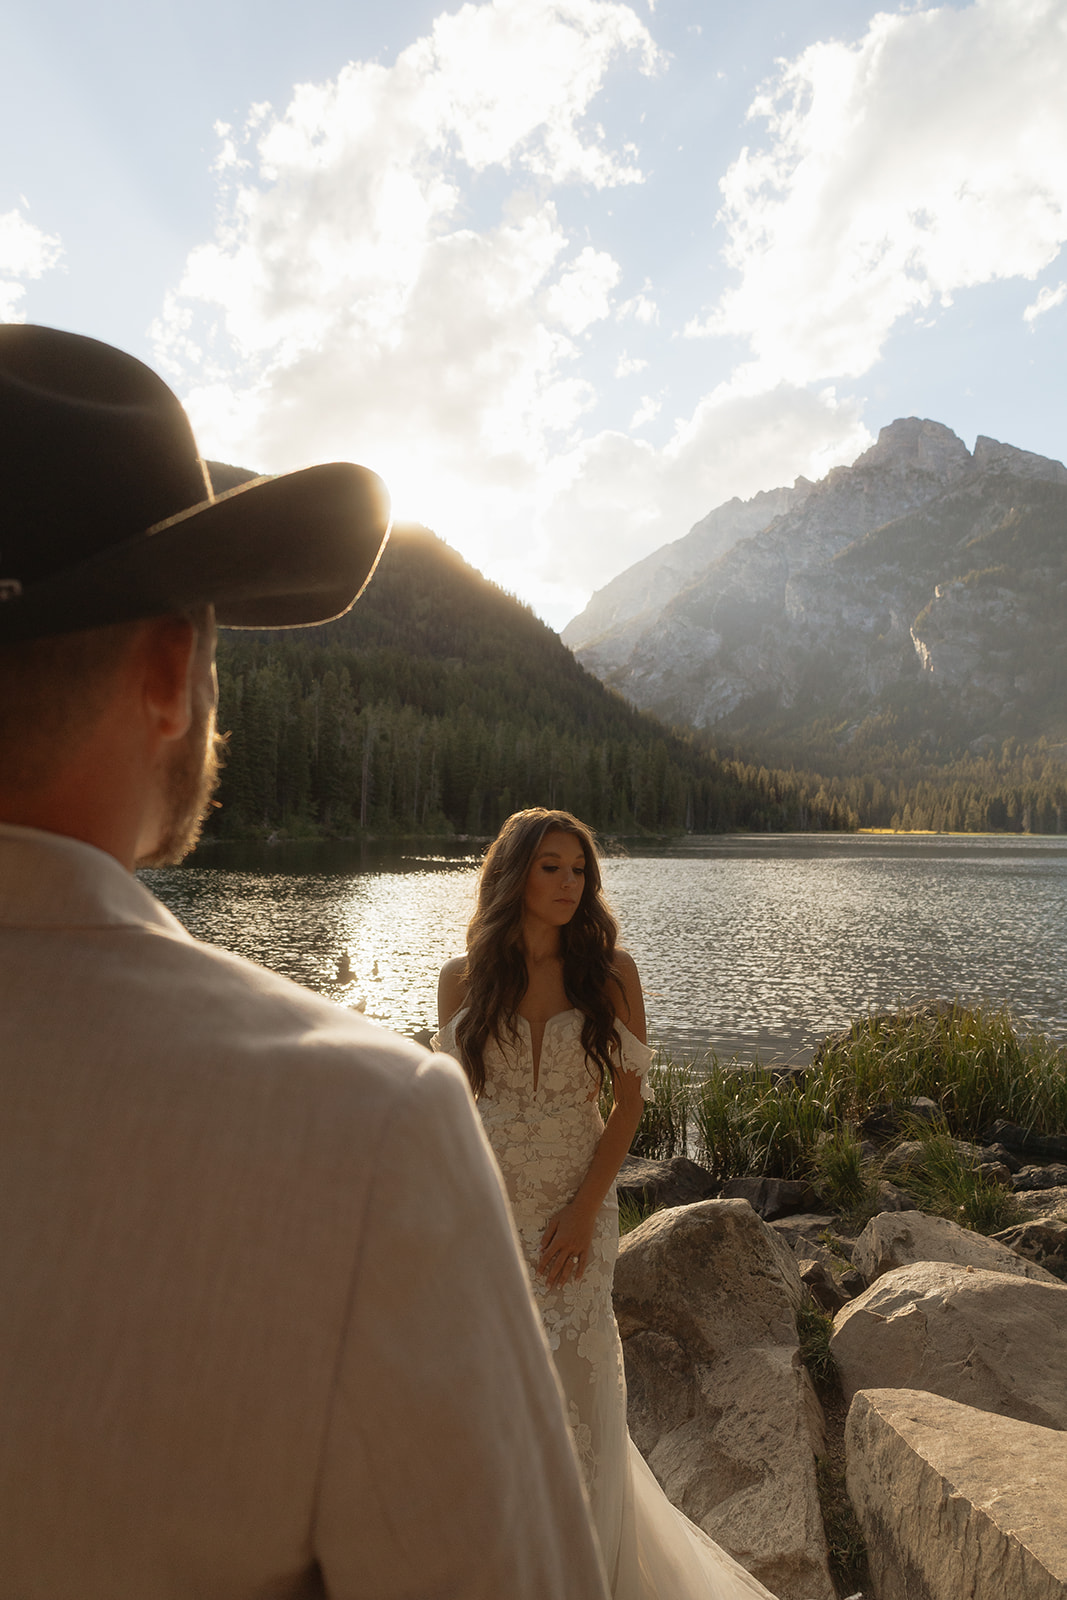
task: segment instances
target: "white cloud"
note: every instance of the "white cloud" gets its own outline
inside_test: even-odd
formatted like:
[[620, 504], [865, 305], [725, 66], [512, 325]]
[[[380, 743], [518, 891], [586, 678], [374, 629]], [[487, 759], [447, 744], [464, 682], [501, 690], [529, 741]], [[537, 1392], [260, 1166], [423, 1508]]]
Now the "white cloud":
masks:
[[649, 364], [646, 359], [631, 357], [624, 351], [618, 358], [614, 371], [615, 379], [623, 379], [646, 369]]
[[[620, 268], [611, 256], [568, 234], [551, 195], [552, 185], [607, 186], [642, 181], [631, 151], [613, 152], [587, 112], [614, 64], [628, 61], [654, 72], [659, 58], [647, 30], [628, 6], [603, 0], [493, 0], [444, 15], [391, 65], [352, 62], [330, 84], [298, 86], [283, 115], [257, 105], [242, 133], [220, 124], [222, 219], [214, 238], [193, 252], [155, 330], [157, 358], [181, 388], [206, 452], [270, 471], [334, 457], [365, 460], [389, 481], [398, 513], [423, 518], [475, 559], [484, 553], [514, 494], [535, 484], [554, 440], [566, 437], [596, 396], [577, 371], [575, 338], [610, 315]], [[490, 215], [475, 215], [475, 202], [485, 191], [495, 195]], [[479, 189], [476, 175], [492, 171], [492, 186]]]
[[630, 422], [630, 428], [632, 432], [639, 430], [658, 416], [662, 408], [662, 396], [656, 396], [644, 395]]
[[619, 321], [630, 317], [645, 326], [659, 323], [659, 310], [654, 300], [643, 292], [625, 301], [618, 309], [616, 315]]
[[548, 289], [544, 298], [544, 308], [548, 320], [559, 324], [570, 333], [576, 334], [585, 330], [592, 322], [602, 320], [608, 316], [611, 308], [610, 292], [616, 285], [620, 276], [620, 267], [610, 255], [585, 247], [571, 266], [562, 273], [557, 283]]
[[60, 238], [48, 234], [26, 219], [18, 209], [0, 215], [0, 321], [21, 321], [26, 319], [21, 303], [25, 295], [25, 283], [19, 280], [37, 280], [55, 265], [63, 251]]
[[1023, 310], [1023, 319], [1031, 325], [1040, 316], [1064, 303], [1067, 298], [1067, 281], [1062, 281], [1054, 288], [1047, 286], [1042, 287], [1035, 300]]
[[855, 376], [871, 369], [896, 321], [939, 303], [949, 304], [954, 291], [999, 279], [1035, 276], [1055, 259], [1067, 237], [1067, 94], [1067, 9], [1061, 0], [975, 0], [971, 6], [876, 14], [860, 43], [820, 42], [787, 64], [751, 107], [751, 115], [766, 120], [769, 138], [763, 149], [745, 149], [722, 180], [728, 263], [741, 275], [708, 318], [693, 321], [686, 332], [742, 335], [750, 341], [761, 386], [780, 379], [801, 384], [836, 375]]

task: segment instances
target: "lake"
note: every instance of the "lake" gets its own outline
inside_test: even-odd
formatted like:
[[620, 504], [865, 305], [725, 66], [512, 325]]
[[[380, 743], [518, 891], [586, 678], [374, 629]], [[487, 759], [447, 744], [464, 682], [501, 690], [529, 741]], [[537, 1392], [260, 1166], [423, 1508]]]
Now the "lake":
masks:
[[[606, 891], [643, 977], [651, 1036], [678, 1053], [698, 1060], [709, 1050], [770, 1060], [805, 1060], [823, 1034], [868, 1011], [932, 996], [1008, 1004], [1021, 1022], [1067, 1040], [1067, 839], [1056, 837], [874, 835], [761, 835], [696, 838], [603, 861]], [[437, 973], [445, 958], [461, 952], [473, 903], [478, 857], [458, 847], [419, 846], [379, 855], [355, 845], [207, 846], [179, 868], [145, 870], [141, 877], [193, 933], [269, 967], [402, 1033], [434, 1025]]]

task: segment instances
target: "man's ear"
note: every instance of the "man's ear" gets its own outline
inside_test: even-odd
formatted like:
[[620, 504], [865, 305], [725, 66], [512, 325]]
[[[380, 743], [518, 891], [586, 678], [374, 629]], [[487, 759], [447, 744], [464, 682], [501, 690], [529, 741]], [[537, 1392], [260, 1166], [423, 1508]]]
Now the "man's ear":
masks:
[[139, 645], [143, 707], [149, 726], [161, 742], [177, 741], [189, 730], [193, 717], [193, 674], [197, 643], [197, 631], [192, 621], [177, 615], [145, 620]]

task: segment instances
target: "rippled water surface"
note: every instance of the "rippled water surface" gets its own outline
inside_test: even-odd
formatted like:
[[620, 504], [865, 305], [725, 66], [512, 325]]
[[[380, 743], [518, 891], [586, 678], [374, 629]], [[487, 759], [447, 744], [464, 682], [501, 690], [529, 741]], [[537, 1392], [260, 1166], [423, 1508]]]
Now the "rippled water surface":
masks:
[[[877, 836], [774, 836], [691, 840], [669, 852], [605, 860], [605, 886], [643, 977], [651, 1032], [675, 1049], [698, 1057], [708, 1049], [802, 1059], [825, 1032], [870, 1009], [937, 995], [1008, 1003], [1022, 1021], [1067, 1038], [1067, 840]], [[144, 872], [147, 884], [195, 934], [246, 956], [403, 1032], [434, 1024], [437, 971], [446, 957], [461, 952], [477, 879], [475, 857], [406, 855], [374, 860], [346, 847], [214, 847], [183, 867]]]

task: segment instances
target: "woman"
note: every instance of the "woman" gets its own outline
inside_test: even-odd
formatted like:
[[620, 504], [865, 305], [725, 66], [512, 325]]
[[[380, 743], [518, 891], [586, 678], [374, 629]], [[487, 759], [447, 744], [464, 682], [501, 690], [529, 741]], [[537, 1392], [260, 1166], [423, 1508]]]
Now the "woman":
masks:
[[[568, 813], [537, 808], [510, 816], [485, 858], [465, 956], [448, 961], [440, 973], [437, 1048], [455, 1054], [468, 1073], [486, 1131], [500, 1165], [563, 1392], [614, 1600], [774, 1600], [762, 1586], [672, 1506], [628, 1437], [621, 1346], [610, 1299], [619, 1232], [615, 1180], [641, 1118], [650, 1063], [640, 982], [633, 959], [616, 945], [617, 927], [602, 897], [599, 867], [590, 830]], [[599, 1110], [600, 1089], [610, 1082], [613, 1106], [605, 1124]]]

